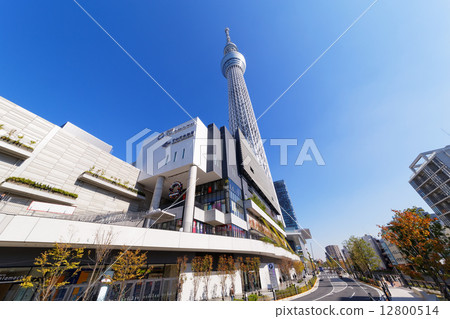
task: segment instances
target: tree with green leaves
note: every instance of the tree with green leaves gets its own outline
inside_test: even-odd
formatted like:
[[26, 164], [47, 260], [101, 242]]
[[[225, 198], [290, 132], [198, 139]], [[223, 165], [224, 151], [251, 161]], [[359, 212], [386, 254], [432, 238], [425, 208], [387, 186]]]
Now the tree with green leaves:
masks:
[[27, 276], [20, 285], [25, 288], [36, 288], [36, 292], [35, 299], [44, 301], [49, 299], [55, 290], [68, 284], [68, 279], [80, 270], [80, 262], [84, 252], [84, 248], [73, 248], [66, 244], [55, 243], [55, 247], [42, 253], [40, 256], [36, 258], [34, 264], [38, 267], [37, 272], [39, 272], [40, 276], [36, 278], [32, 278], [32, 276]]
[[371, 272], [378, 267], [380, 261], [378, 256], [371, 246], [365, 241], [361, 238], [358, 238], [352, 235], [348, 240], [343, 243], [346, 248], [349, 252], [351, 258], [354, 265], [359, 271], [363, 275], [367, 275], [373, 277]]

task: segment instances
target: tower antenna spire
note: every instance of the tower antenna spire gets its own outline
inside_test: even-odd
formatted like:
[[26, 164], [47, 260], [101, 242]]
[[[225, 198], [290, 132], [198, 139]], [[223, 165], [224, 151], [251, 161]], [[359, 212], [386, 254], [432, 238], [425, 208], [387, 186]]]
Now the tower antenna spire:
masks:
[[229, 33], [229, 28], [227, 28], [229, 27], [225, 28], [225, 31], [227, 39], [227, 43], [230, 43], [231, 41]]

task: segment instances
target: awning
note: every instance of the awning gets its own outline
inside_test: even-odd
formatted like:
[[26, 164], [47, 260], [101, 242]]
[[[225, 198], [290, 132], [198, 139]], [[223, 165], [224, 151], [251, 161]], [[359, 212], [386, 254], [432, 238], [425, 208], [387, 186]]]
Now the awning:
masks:
[[144, 218], [151, 219], [155, 221], [162, 222], [164, 222], [171, 221], [175, 219], [175, 214], [159, 209], [155, 209], [157, 210], [154, 210], [145, 215]]

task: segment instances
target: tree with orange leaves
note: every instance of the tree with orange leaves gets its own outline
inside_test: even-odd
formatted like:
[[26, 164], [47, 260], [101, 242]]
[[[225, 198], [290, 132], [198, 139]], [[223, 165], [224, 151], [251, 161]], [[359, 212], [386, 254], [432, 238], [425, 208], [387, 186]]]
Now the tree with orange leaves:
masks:
[[443, 226], [434, 219], [425, 214], [423, 210], [419, 208], [413, 207], [402, 211], [394, 210], [394, 218], [385, 226], [380, 226], [382, 238], [397, 246], [404, 256], [408, 264], [400, 269], [411, 276], [422, 278], [428, 275], [438, 285], [446, 298], [449, 299], [448, 289], [445, 284], [445, 281], [450, 275], [449, 269], [450, 265], [450, 239], [445, 235]]

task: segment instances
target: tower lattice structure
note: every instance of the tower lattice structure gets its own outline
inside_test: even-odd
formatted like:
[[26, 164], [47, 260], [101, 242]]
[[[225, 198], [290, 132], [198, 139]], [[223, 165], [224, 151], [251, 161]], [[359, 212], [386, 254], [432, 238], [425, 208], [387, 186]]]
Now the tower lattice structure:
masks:
[[237, 132], [239, 128], [243, 133], [254, 153], [259, 163], [262, 167], [269, 178], [272, 179], [265, 152], [254, 112], [246, 84], [244, 79], [244, 75], [246, 68], [246, 62], [244, 57], [238, 50], [237, 46], [231, 41], [228, 27], [225, 30], [227, 41], [224, 50], [224, 56], [221, 63], [222, 73], [227, 80], [228, 84], [229, 118], [229, 126], [233, 135], [238, 139]]

